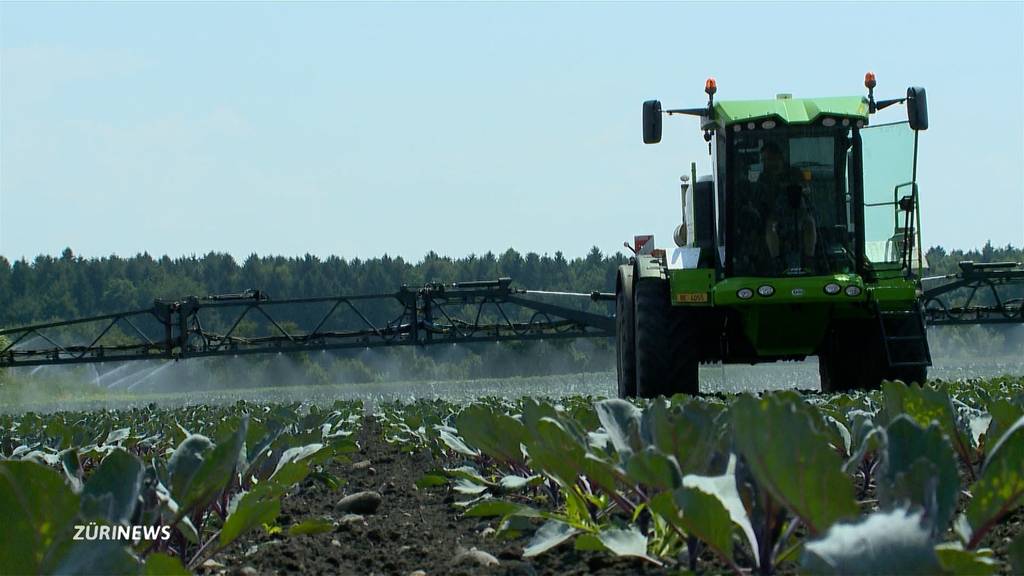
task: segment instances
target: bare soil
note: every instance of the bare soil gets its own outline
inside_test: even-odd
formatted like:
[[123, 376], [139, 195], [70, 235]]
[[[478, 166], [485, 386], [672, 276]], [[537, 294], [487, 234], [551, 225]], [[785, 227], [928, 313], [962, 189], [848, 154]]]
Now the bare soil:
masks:
[[[462, 518], [452, 495], [444, 489], [419, 490], [414, 483], [429, 471], [444, 466], [445, 462], [434, 460], [428, 452], [404, 453], [383, 441], [381, 429], [368, 417], [359, 432], [361, 451], [352, 461], [370, 460], [370, 467], [354, 469], [351, 463], [336, 463], [331, 472], [348, 483], [338, 491], [325, 490], [321, 484], [306, 482], [297, 493], [284, 499], [278, 524], [285, 527], [314, 517], [338, 521], [344, 514], [335, 511], [334, 506], [343, 496], [367, 490], [380, 492], [384, 500], [376, 513], [355, 521], [342, 522], [333, 532], [301, 536], [269, 535], [261, 530], [254, 531], [213, 558], [233, 574], [299, 574], [408, 575], [420, 569], [427, 574], [571, 575], [668, 574], [670, 570], [639, 559], [620, 559], [609, 554], [577, 552], [567, 543], [536, 558], [522, 559], [524, 540], [501, 540], [481, 533], [494, 524], [494, 519]], [[486, 552], [497, 558], [499, 565], [486, 567], [471, 561], [456, 562], [457, 554], [473, 548]]]

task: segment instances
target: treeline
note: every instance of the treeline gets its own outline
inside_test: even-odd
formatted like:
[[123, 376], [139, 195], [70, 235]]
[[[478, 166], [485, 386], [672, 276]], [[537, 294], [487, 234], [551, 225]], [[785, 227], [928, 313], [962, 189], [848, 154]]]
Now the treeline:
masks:
[[[81, 258], [68, 247], [58, 258], [42, 254], [31, 261], [23, 259], [12, 262], [0, 255], [0, 326], [14, 326], [45, 321], [81, 317], [150, 306], [155, 298], [174, 298], [238, 292], [250, 288], [260, 289], [274, 298], [294, 298], [343, 294], [392, 293], [403, 284], [417, 285], [429, 282], [446, 282], [512, 277], [516, 285], [540, 290], [593, 291], [612, 291], [616, 268], [628, 259], [623, 254], [605, 255], [596, 247], [584, 258], [567, 259], [560, 251], [552, 255], [525, 254], [510, 249], [499, 255], [489, 253], [458, 258], [444, 257], [430, 251], [419, 263], [386, 255], [377, 258], [349, 260], [333, 256], [323, 259], [310, 255], [299, 258], [249, 256], [241, 264], [228, 254], [212, 252], [202, 257], [154, 258], [148, 254], [127, 257]], [[950, 250], [935, 246], [927, 252], [930, 276], [956, 272], [959, 260], [1024, 262], [1024, 250], [1010, 246], [996, 248], [989, 243], [979, 250]]]
[[15, 326], [44, 321], [69, 319], [151, 306], [155, 298], [174, 299], [188, 296], [233, 293], [250, 288], [260, 289], [274, 298], [295, 298], [335, 295], [395, 293], [404, 283], [412, 286], [432, 282], [449, 282], [513, 277], [516, 286], [542, 290], [592, 291], [613, 289], [616, 268], [627, 260], [622, 254], [604, 255], [595, 246], [585, 258], [566, 259], [560, 251], [553, 255], [521, 254], [511, 248], [498, 256], [492, 253], [450, 259], [430, 251], [419, 263], [386, 255], [377, 258], [349, 260], [333, 256], [323, 259], [310, 255], [299, 258], [249, 256], [241, 264], [228, 254], [212, 252], [202, 257], [154, 258], [147, 253], [131, 257], [81, 258], [68, 248], [58, 257], [42, 255], [34, 259], [11, 262], [0, 255], [0, 326]]
[[962, 261], [989, 262], [1009, 262], [1024, 263], [1024, 248], [1015, 248], [1010, 245], [1000, 248], [993, 246], [989, 241], [982, 249], [962, 250], [946, 250], [940, 246], [934, 247], [925, 252], [929, 267], [926, 275], [940, 275], [954, 273], [960, 271], [957, 263]]

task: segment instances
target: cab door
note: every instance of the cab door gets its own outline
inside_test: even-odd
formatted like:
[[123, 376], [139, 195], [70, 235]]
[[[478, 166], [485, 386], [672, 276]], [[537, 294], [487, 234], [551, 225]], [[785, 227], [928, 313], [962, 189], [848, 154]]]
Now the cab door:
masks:
[[916, 179], [917, 134], [907, 121], [866, 127], [860, 130], [863, 154], [864, 240], [864, 256], [876, 273], [906, 273], [923, 266], [919, 237], [918, 198]]

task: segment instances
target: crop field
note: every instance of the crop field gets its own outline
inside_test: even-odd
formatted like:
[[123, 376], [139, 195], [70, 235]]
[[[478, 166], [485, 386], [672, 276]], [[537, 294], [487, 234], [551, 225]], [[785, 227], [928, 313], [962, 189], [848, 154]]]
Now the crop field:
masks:
[[[0, 573], [253, 574], [294, 573], [391, 574], [674, 574], [678, 573], [1005, 574], [1024, 572], [1024, 377], [934, 381], [924, 387], [888, 382], [875, 392], [836, 395], [780, 390], [734, 394], [729, 391], [634, 402], [583, 394], [607, 375], [566, 376], [559, 398], [502, 394], [501, 381], [483, 389], [493, 396], [461, 399], [330, 399], [329, 389], [298, 402], [280, 398], [161, 398], [117, 408], [19, 412], [0, 417]], [[552, 384], [543, 378], [515, 382], [514, 392], [539, 392]]]
[[[1024, 575], [1024, 130], [1024, 2], [892, 2], [837, 42], [838, 22], [864, 22], [865, 10], [849, 2], [273, 2], [0, 2], [0, 429], [0, 576], [557, 576]], [[693, 23], [727, 23], [718, 34], [688, 35]]]

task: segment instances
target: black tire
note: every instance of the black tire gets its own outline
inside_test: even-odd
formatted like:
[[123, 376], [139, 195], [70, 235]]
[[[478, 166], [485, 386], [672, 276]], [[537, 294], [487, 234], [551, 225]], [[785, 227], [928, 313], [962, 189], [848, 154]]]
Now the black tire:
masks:
[[694, 311], [671, 306], [668, 281], [648, 278], [637, 280], [634, 284], [634, 304], [636, 372], [637, 395], [646, 398], [682, 393], [696, 395], [699, 391], [699, 361], [697, 345], [699, 330]]
[[870, 322], [852, 322], [832, 326], [818, 355], [821, 391], [827, 393], [839, 393], [860, 389], [871, 390], [880, 388], [885, 362], [880, 333]]
[[637, 393], [635, 366], [636, 368], [634, 325], [633, 271], [631, 266], [622, 266], [617, 277], [616, 290], [616, 346], [618, 397], [623, 398], [635, 398]]

